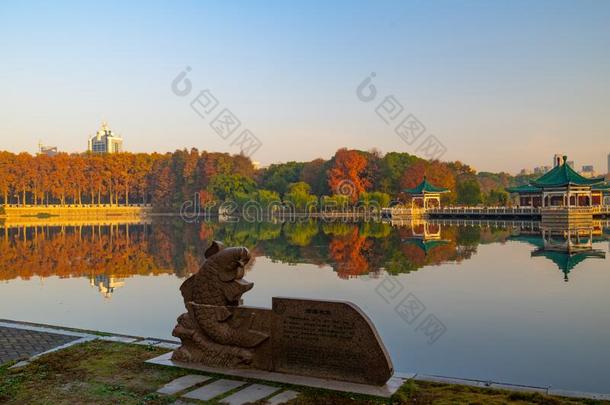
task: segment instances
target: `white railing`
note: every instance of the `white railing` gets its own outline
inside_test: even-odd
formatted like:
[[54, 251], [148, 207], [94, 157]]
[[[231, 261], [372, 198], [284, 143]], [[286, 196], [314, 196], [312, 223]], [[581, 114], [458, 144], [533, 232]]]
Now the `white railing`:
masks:
[[430, 214], [464, 215], [533, 215], [541, 213], [540, 208], [530, 207], [471, 207], [467, 206], [465, 207], [449, 207], [433, 208], [426, 211]]
[[23, 205], [19, 204], [6, 204], [4, 205], [0, 204], [0, 207], [9, 208], [21, 209], [22, 208], [32, 208], [36, 209], [45, 208], [57, 209], [66, 208], [107, 208], [111, 207], [116, 208], [126, 208], [130, 207], [137, 208], [149, 208], [153, 206], [150, 204], [111, 204], [105, 203], [103, 204], [63, 204], [65, 205], [57, 204], [37, 204], [39, 205], [27, 204]]

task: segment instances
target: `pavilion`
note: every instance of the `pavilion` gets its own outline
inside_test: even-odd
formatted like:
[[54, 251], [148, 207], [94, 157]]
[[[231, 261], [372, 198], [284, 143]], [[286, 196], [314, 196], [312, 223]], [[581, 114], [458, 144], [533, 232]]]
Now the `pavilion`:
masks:
[[430, 208], [436, 208], [441, 206], [440, 197], [441, 199], [441, 194], [450, 192], [450, 190], [430, 184], [424, 175], [423, 181], [417, 186], [411, 189], [405, 189], [404, 192], [411, 197], [411, 208], [423, 208], [424, 210]]
[[519, 195], [519, 206], [526, 207], [587, 207], [604, 205], [608, 202], [606, 197], [610, 192], [610, 186], [604, 183], [604, 177], [592, 178], [587, 178], [574, 171], [567, 161], [567, 155], [557, 160], [554, 168], [536, 180], [526, 185], [507, 188], [507, 192]]

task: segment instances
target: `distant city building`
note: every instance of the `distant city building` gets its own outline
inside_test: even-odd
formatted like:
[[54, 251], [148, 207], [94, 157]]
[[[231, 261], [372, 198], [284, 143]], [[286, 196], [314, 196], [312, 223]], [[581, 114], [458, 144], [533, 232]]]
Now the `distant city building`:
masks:
[[534, 174], [539, 175], [545, 174], [551, 170], [551, 167], [549, 166], [541, 166], [534, 168]]
[[610, 175], [610, 152], [607, 157], [607, 174]]
[[593, 165], [583, 165], [580, 174], [585, 177], [595, 177], [596, 175]]
[[57, 155], [58, 153], [58, 148], [54, 146], [45, 146], [40, 142], [39, 141], [38, 148], [38, 155], [46, 155], [51, 157]]
[[519, 173], [519, 175], [524, 176], [526, 176], [532, 174], [532, 171], [529, 169], [523, 168]]
[[89, 139], [88, 144], [88, 151], [95, 153], [119, 153], [123, 151], [123, 138], [109, 129], [108, 125], [104, 122], [101, 127], [94, 136]]

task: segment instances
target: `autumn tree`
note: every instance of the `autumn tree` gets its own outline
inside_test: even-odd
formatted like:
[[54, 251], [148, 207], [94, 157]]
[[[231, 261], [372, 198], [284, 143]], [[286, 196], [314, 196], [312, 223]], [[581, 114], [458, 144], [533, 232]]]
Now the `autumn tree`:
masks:
[[407, 168], [403, 174], [401, 181], [401, 185], [403, 189], [408, 188], [415, 188], [425, 177], [428, 182], [436, 186], [448, 189], [451, 193], [444, 194], [440, 197], [444, 203], [454, 201], [456, 189], [456, 179], [450, 168], [445, 164], [438, 161], [430, 161], [420, 160]]
[[12, 168], [14, 164], [14, 155], [8, 152], [0, 152], [0, 192], [3, 197], [3, 204], [9, 204], [9, 192], [14, 183], [14, 173]]
[[355, 150], [348, 150], [344, 148], [337, 151], [333, 159], [333, 163], [331, 168], [328, 172], [328, 183], [331, 191], [337, 194], [347, 194], [352, 202], [356, 202], [361, 192], [366, 191], [371, 184], [366, 177], [367, 160], [365, 156], [362, 152]]

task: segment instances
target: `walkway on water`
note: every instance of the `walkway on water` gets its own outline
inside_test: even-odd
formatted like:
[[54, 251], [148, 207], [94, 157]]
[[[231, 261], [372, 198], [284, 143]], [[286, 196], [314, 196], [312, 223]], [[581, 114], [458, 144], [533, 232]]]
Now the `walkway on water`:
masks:
[[[63, 349], [73, 345], [97, 339], [108, 341], [159, 347], [173, 350], [180, 346], [177, 341], [104, 333], [0, 319], [0, 366], [10, 361], [20, 361], [12, 367], [21, 367], [47, 353]], [[245, 383], [229, 378], [221, 378], [214, 376], [191, 375], [175, 380], [158, 389], [158, 393], [180, 392], [184, 391], [184, 398], [193, 399], [213, 398], [230, 391], [234, 392], [231, 396], [231, 403], [238, 404], [247, 403], [256, 396], [260, 398], [269, 398], [269, 403], [281, 403], [294, 397], [297, 393], [290, 390], [275, 390], [271, 392], [271, 388], [263, 383]], [[499, 382], [412, 373], [396, 373], [392, 380], [402, 383], [411, 380], [463, 385], [482, 388], [499, 389], [521, 392], [529, 392], [568, 397], [606, 400], [610, 400], [610, 394], [603, 394], [562, 390], [547, 386], [532, 386], [511, 384]], [[351, 384], [322, 380], [331, 385], [312, 387], [339, 391], [341, 384], [348, 386]], [[285, 376], [293, 379], [292, 384], [306, 386], [307, 377]], [[227, 375], [235, 374], [228, 370]]]
[[601, 218], [610, 216], [610, 206], [580, 207], [473, 207], [466, 206], [462, 207], [445, 207], [424, 209], [418, 208], [382, 208], [382, 216], [389, 218], [423, 217], [432, 219], [441, 218], [462, 218], [485, 219], [540, 219], [544, 217], [550, 217], [557, 214], [566, 213], [573, 215], [583, 214], [588, 215], [594, 218]]
[[89, 205], [68, 204], [64, 205], [0, 205], [0, 218], [47, 217], [58, 217], [79, 218], [112, 216], [133, 216], [137, 217], [152, 213], [152, 206], [140, 204], [118, 205], [103, 204], [99, 205]]

